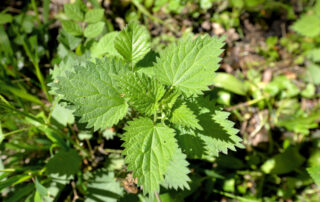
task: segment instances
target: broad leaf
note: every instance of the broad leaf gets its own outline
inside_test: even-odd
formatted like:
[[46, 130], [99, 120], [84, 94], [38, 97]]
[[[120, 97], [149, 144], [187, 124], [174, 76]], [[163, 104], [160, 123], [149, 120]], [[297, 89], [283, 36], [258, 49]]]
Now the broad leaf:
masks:
[[175, 124], [194, 129], [196, 128], [201, 130], [203, 128], [197, 123], [199, 122], [195, 115], [193, 111], [187, 107], [185, 103], [181, 103], [183, 104], [179, 104], [176, 109], [172, 112], [172, 117], [171, 115], [170, 121]]
[[320, 34], [320, 16], [314, 15], [304, 15], [299, 19], [292, 25], [292, 29], [298, 33], [304, 36], [310, 37], [314, 37]]
[[126, 115], [128, 110], [128, 106], [124, 99], [120, 95], [115, 87], [112, 75], [117, 73], [119, 71], [128, 68], [121, 62], [116, 60], [106, 59], [104, 61], [96, 60], [96, 64], [89, 62], [84, 66], [79, 66], [74, 68], [74, 72], [67, 72], [65, 77], [59, 77], [53, 86], [59, 94], [62, 94], [64, 99], [65, 99], [73, 104], [75, 109], [75, 115], [81, 117], [80, 122], [87, 123], [87, 127], [94, 127], [94, 130], [103, 129], [107, 127], [111, 127]]
[[315, 64], [310, 64], [307, 68], [307, 70], [305, 74], [305, 80], [307, 80], [307, 81], [312, 83], [315, 84], [319, 85], [320, 83], [320, 77], [317, 75], [320, 75], [320, 66]]
[[83, 14], [80, 8], [75, 4], [65, 4], [64, 7], [64, 11], [68, 18], [76, 21], [82, 21], [83, 19]]
[[[307, 57], [309, 58], [314, 62], [320, 62], [320, 48], [315, 48], [317, 49], [313, 49], [307, 52]], [[320, 6], [320, 3], [319, 4]]]
[[55, 68], [50, 70], [50, 74], [52, 78], [53, 82], [47, 85], [51, 87], [50, 92], [50, 93], [54, 95], [58, 93], [56, 93], [57, 88], [58, 87], [53, 84], [58, 82], [58, 77], [64, 77], [66, 76], [66, 72], [74, 72], [74, 68], [75, 66], [84, 65], [88, 58], [82, 56], [78, 56], [74, 54], [70, 54], [61, 61], [59, 65], [55, 65], [54, 67]]
[[35, 186], [36, 190], [39, 194], [42, 200], [42, 201], [46, 201], [46, 199], [49, 199], [49, 194], [47, 189], [39, 182], [37, 178], [35, 180]]
[[158, 124], [154, 125], [152, 121], [148, 118], [140, 118], [129, 122], [129, 125], [125, 127], [126, 132], [123, 137], [124, 142], [123, 146], [124, 148], [123, 154], [126, 155], [126, 161], [128, 164], [128, 168], [133, 171], [133, 176], [138, 178], [138, 184], [142, 185], [144, 193], [148, 193], [153, 194], [156, 190], [158, 193], [160, 183], [164, 180], [164, 176], [167, 171], [171, 161], [176, 153], [177, 147], [176, 139], [174, 137], [175, 133], [174, 130], [162, 124]]
[[217, 87], [225, 89], [231, 92], [236, 94], [245, 96], [247, 92], [247, 87], [244, 82], [241, 81], [231, 74], [225, 73], [219, 73], [221, 72], [217, 73], [216, 74], [213, 80], [214, 83], [213, 83], [215, 87]]
[[104, 16], [104, 9], [93, 9], [86, 12], [85, 17], [85, 22], [90, 23], [94, 23], [98, 22], [102, 20]]
[[[180, 132], [182, 136], [179, 135], [180, 140], [179, 141], [182, 150], [188, 152], [189, 148], [186, 146], [197, 143], [197, 147], [200, 147], [195, 149], [195, 153], [204, 152], [201, 154], [201, 158], [205, 158], [207, 159], [216, 156], [221, 152], [227, 154], [228, 150], [236, 151], [236, 147], [243, 148], [243, 146], [241, 143], [241, 138], [237, 136], [238, 130], [233, 127], [234, 123], [228, 120], [227, 119], [230, 113], [219, 110], [209, 98], [198, 98], [189, 106], [196, 114], [199, 121], [199, 125], [204, 129], [200, 130], [181, 130]], [[193, 139], [197, 139], [192, 143], [187, 141], [192, 141]], [[188, 139], [181, 139], [185, 137]], [[191, 139], [190, 136], [194, 136]]]
[[123, 194], [123, 190], [119, 183], [116, 179], [113, 172], [109, 172], [109, 173], [104, 170], [97, 170], [99, 171], [93, 173], [93, 175], [89, 180], [88, 178], [88, 183], [87, 187], [88, 195], [86, 195], [85, 202], [91, 202], [102, 201], [115, 202], [119, 200]]
[[117, 77], [119, 88], [120, 86], [120, 91], [124, 98], [128, 98], [130, 102], [134, 107], [138, 111], [147, 115], [152, 115], [157, 111], [159, 104], [158, 102], [164, 94], [165, 90], [163, 86], [156, 80], [152, 79], [147, 76], [143, 74], [129, 72], [125, 75], [121, 75]]
[[315, 166], [308, 168], [307, 169], [308, 172], [318, 186], [320, 186], [320, 166], [318, 165], [319, 166]]
[[150, 42], [150, 36], [146, 28], [143, 26], [133, 23], [132, 24], [128, 24], [119, 34], [116, 39], [115, 43], [115, 47], [116, 49], [119, 53], [127, 62], [131, 64], [132, 67], [147, 54], [150, 50], [151, 43]]
[[104, 22], [96, 22], [98, 23], [90, 24], [85, 28], [84, 32], [84, 36], [88, 38], [94, 38], [100, 35], [102, 32], [104, 28]]
[[302, 134], [306, 135], [310, 133], [309, 130], [312, 129], [318, 128], [318, 122], [320, 119], [320, 109], [315, 108], [311, 113], [307, 114], [293, 114], [284, 117], [279, 120], [277, 124], [279, 126], [285, 127], [288, 131], [293, 131], [293, 132]]
[[61, 21], [62, 26], [64, 30], [70, 34], [75, 36], [79, 36], [82, 35], [82, 30], [79, 24], [76, 23], [72, 21], [66, 20], [62, 20], [64, 21]]
[[97, 43], [93, 45], [90, 51], [92, 57], [98, 57], [102, 56], [106, 54], [121, 57], [114, 47], [114, 43], [115, 39], [118, 34], [118, 32], [111, 32], [106, 34], [105, 34]]
[[8, 23], [11, 23], [12, 21], [12, 16], [9, 14], [4, 13], [0, 13], [0, 25]]
[[298, 148], [292, 146], [287, 148], [284, 152], [276, 155], [264, 162], [264, 163], [261, 167], [262, 171], [268, 174], [284, 174], [289, 173], [297, 169], [302, 165], [305, 160], [305, 159], [299, 152]]
[[188, 96], [202, 94], [202, 91], [207, 90], [209, 85], [213, 84], [214, 73], [218, 68], [218, 64], [220, 60], [219, 56], [222, 52], [223, 43], [223, 39], [219, 39], [215, 37], [204, 36], [200, 36], [193, 40], [190, 36], [181, 40], [176, 44], [172, 44], [162, 51], [155, 65], [155, 74], [159, 80], [165, 84], [175, 87], [184, 93]]
[[47, 167], [47, 171], [49, 174], [54, 173], [60, 175], [58, 176], [66, 175], [68, 176], [76, 174], [80, 170], [81, 162], [81, 158], [76, 150], [71, 149], [67, 151], [61, 150], [51, 158], [48, 162], [46, 166]]
[[59, 34], [58, 39], [62, 44], [59, 44], [61, 45], [59, 46], [64, 45], [70, 49], [71, 50], [72, 50], [76, 49], [81, 42], [81, 38], [80, 37], [76, 37], [70, 34], [63, 29], [62, 29]]
[[73, 110], [68, 109], [63, 103], [56, 103], [58, 102], [57, 100], [53, 102], [56, 102], [52, 111], [52, 119], [53, 117], [56, 121], [64, 126], [66, 126], [68, 124], [73, 124], [75, 119], [73, 115]]
[[173, 188], [177, 190], [178, 188], [183, 189], [190, 189], [188, 182], [191, 181], [187, 174], [190, 173], [190, 172], [187, 166], [189, 165], [189, 164], [186, 159], [186, 155], [179, 149], [178, 149], [172, 160], [171, 160], [167, 171], [165, 177], [165, 179], [162, 185], [167, 188]]

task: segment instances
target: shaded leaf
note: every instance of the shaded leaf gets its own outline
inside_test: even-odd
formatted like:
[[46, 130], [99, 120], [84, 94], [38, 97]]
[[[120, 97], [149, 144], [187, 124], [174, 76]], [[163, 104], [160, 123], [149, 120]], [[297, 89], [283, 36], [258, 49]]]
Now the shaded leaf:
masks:
[[76, 150], [71, 149], [67, 151], [61, 150], [57, 153], [50, 159], [49, 160], [46, 166], [47, 168], [47, 172], [50, 174], [57, 174], [61, 176], [63, 175], [67, 175], [68, 176], [76, 174], [80, 169], [82, 159], [81, 158]]
[[298, 168], [302, 165], [305, 160], [303, 156], [301, 156], [297, 148], [295, 147], [290, 147], [287, 149], [282, 153], [276, 155], [272, 158], [268, 160], [261, 166], [261, 170], [268, 174], [270, 173], [273, 174], [283, 174], [291, 172]]
[[172, 160], [171, 160], [166, 173], [165, 175], [165, 179], [162, 185], [167, 188], [173, 188], [176, 190], [179, 188], [183, 190], [184, 189], [190, 189], [188, 182], [191, 181], [188, 175], [190, 172], [187, 166], [189, 165], [189, 164], [186, 159], [186, 155], [182, 153], [181, 149], [177, 149], [176, 154], [175, 153]]
[[172, 123], [186, 127], [194, 129], [196, 129], [196, 128], [201, 130], [202, 128], [198, 123], [199, 121], [192, 110], [187, 107], [185, 103], [181, 103], [183, 104], [179, 104], [173, 111], [170, 120]]
[[95, 202], [99, 201], [116, 202], [124, 193], [123, 194], [123, 189], [120, 185], [120, 184], [116, 179], [113, 172], [109, 172], [109, 173], [103, 170], [100, 170], [95, 172], [94, 171], [93, 175], [88, 181], [87, 189], [88, 195], [86, 195], [85, 202]]

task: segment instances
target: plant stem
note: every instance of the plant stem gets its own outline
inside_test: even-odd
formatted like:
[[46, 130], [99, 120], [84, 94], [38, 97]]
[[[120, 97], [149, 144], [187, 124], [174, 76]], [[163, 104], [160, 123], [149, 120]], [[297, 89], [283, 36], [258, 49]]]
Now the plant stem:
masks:
[[155, 195], [158, 202], [161, 202], [161, 200], [158, 192], [155, 192]]
[[57, 98], [53, 103], [53, 104], [49, 113], [47, 120], [47, 124], [49, 125], [51, 120], [52, 114], [55, 107], [59, 101]]
[[47, 98], [50, 102], [52, 101], [51, 97], [48, 92], [46, 85], [44, 81], [44, 79], [41, 73], [37, 57], [33, 57], [33, 56], [28, 46], [25, 41], [24, 39], [23, 42], [23, 46], [26, 53], [31, 61], [35, 69], [35, 73], [40, 83], [41, 87], [41, 88], [45, 94]]
[[21, 132], [29, 130], [29, 128], [23, 128], [21, 129], [20, 129], [13, 131], [3, 134], [4, 137], [15, 134]]
[[122, 151], [123, 150], [111, 149], [105, 148], [107, 149], [104, 149], [105, 152], [110, 153], [120, 153], [121, 155]]
[[136, 0], [131, 0], [131, 1], [138, 9], [140, 11], [145, 15], [150, 18], [150, 19], [163, 25], [165, 25], [165, 23], [160, 19], [154, 16], [141, 4]]
[[40, 20], [38, 11], [37, 6], [35, 0], [31, 0], [32, 7], [35, 13], [38, 24], [39, 27], [41, 24], [41, 20]]
[[226, 108], [229, 112], [230, 111], [240, 108], [250, 106], [259, 102], [260, 101], [268, 98], [268, 96], [265, 96], [255, 99], [242, 103]]

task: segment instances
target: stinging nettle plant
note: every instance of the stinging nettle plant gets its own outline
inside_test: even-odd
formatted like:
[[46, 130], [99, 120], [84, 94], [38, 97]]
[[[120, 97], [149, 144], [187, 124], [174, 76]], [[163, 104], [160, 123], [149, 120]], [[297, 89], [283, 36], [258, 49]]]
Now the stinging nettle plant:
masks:
[[64, 72], [62, 67], [56, 67], [53, 71], [53, 78], [52, 91], [60, 97], [74, 110], [74, 114], [80, 118], [80, 122], [87, 123], [88, 129], [93, 127], [95, 131], [115, 126], [121, 120], [125, 121], [125, 133], [121, 135], [123, 142], [125, 159], [129, 169], [137, 180], [144, 193], [151, 196], [160, 191], [160, 185], [166, 188], [183, 189], [189, 189], [188, 164], [186, 158], [193, 159], [211, 159], [221, 152], [226, 153], [228, 149], [233, 150], [237, 147], [242, 147], [241, 140], [237, 135], [238, 130], [233, 128], [234, 123], [228, 120], [229, 113], [221, 110], [211, 98], [203, 96], [203, 91], [209, 90], [208, 86], [213, 84], [213, 79], [215, 72], [218, 68], [224, 43], [222, 38], [212, 37], [206, 35], [195, 38], [189, 37], [182, 38], [176, 43], [170, 45], [158, 54], [151, 51], [150, 37], [146, 28], [133, 22], [116, 34], [112, 43], [117, 53], [110, 52], [107, 56], [98, 58], [90, 58], [90, 61], [78, 63]]

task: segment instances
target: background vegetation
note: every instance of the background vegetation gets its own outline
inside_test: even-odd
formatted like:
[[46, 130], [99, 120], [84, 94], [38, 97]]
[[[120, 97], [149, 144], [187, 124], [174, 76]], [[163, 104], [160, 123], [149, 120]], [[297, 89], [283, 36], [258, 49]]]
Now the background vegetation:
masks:
[[232, 114], [230, 118], [235, 122], [243, 141], [244, 148], [206, 160], [190, 159], [190, 190], [169, 190], [162, 188], [160, 194], [161, 201], [320, 201], [320, 131], [318, 125], [320, 115], [320, 1], [312, 0], [155, 0], [106, 0], [70, 1], [61, 0], [27, 1], [13, 1], [3, 0], [0, 6], [0, 199], [4, 201], [150, 201], [137, 186], [136, 181], [128, 171], [122, 155], [121, 138], [123, 127], [108, 128], [95, 132], [79, 122], [79, 118], [73, 116], [72, 111], [60, 103], [51, 86], [57, 72], [91, 57], [99, 57], [116, 54], [113, 42], [115, 31], [123, 29], [127, 23], [139, 21], [151, 32], [151, 48], [157, 52], [182, 37], [206, 33], [210, 35], [225, 36], [226, 43], [221, 66], [207, 95], [214, 99]]

